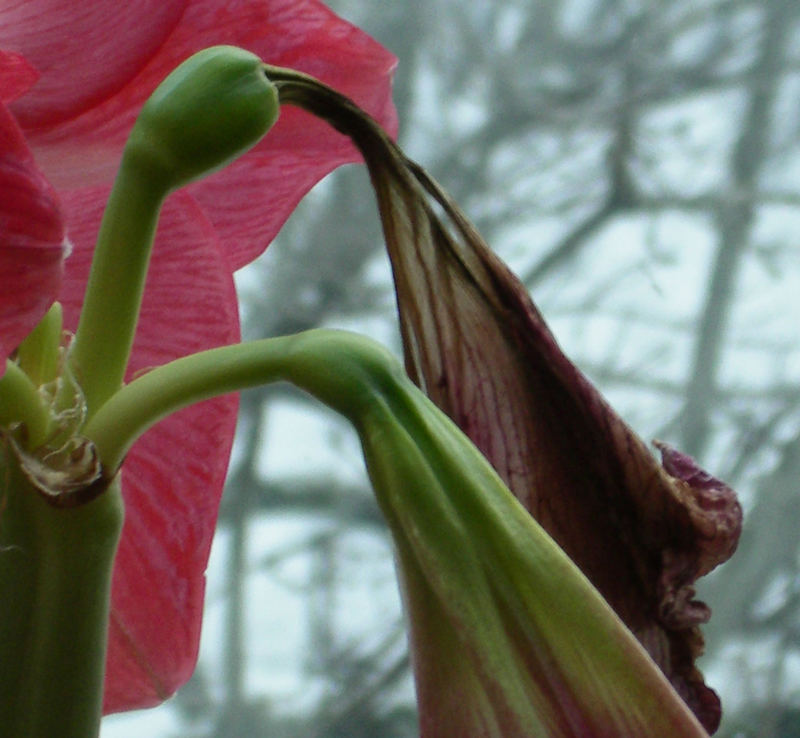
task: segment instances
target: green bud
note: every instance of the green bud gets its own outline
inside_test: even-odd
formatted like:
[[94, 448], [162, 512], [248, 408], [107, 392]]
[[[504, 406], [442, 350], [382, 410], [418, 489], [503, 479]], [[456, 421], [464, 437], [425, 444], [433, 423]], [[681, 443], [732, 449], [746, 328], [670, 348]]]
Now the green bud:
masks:
[[145, 104], [132, 131], [125, 150], [126, 163], [135, 167], [139, 173], [165, 192], [173, 190], [224, 166], [256, 144], [276, 121], [279, 110], [277, 90], [265, 75], [262, 61], [253, 53], [231, 46], [216, 46], [201, 51], [186, 60], [165, 79]]
[[37, 386], [55, 379], [58, 374], [63, 322], [61, 303], [55, 302], [32, 332], [27, 336], [17, 349], [17, 362], [22, 370], [26, 373]]
[[475, 446], [409, 379], [389, 353], [364, 338], [328, 331], [313, 331], [290, 338], [288, 378], [349, 418], [359, 433], [370, 478], [395, 540], [411, 630], [412, 656], [416, 675], [422, 736], [465, 735], [480, 737], [561, 738], [600, 736], [670, 738], [677, 736], [701, 738], [707, 734], [629, 630], [583, 574], [516, 499]]
[[167, 193], [225, 166], [257, 143], [277, 119], [279, 107], [276, 88], [266, 77], [261, 59], [249, 52], [228, 45], [208, 48], [187, 59], [163, 81], [143, 107], [126, 144], [119, 171], [101, 223], [80, 320], [70, 354], [71, 365], [80, 382], [90, 416], [121, 387], [133, 341], [160, 208]]
[[295, 384], [349, 419], [359, 434], [369, 475], [395, 541], [411, 629], [412, 654], [418, 690], [421, 736], [469, 736], [473, 738], [574, 738], [584, 736], [708, 738], [707, 734], [640, 644], [583, 574], [517, 500], [471, 441], [412, 383], [392, 354], [368, 339], [342, 331], [316, 330], [294, 335], [217, 348], [170, 362], [138, 377], [108, 400], [84, 429], [106, 469], [117, 469], [134, 440], [161, 418], [193, 402], [282, 379]]

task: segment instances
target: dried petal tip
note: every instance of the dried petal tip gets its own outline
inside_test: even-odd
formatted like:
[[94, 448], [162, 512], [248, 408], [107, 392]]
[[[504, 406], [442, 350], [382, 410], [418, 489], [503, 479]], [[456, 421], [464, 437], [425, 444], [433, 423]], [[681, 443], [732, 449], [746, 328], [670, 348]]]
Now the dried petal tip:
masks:
[[682, 496], [699, 536], [698, 541], [702, 554], [698, 561], [698, 576], [702, 576], [731, 557], [737, 547], [742, 525], [742, 510], [735, 493], [729, 486], [700, 468], [693, 458], [660, 441], [654, 441], [654, 445], [661, 453], [663, 469], [687, 492]]
[[662, 550], [662, 566], [658, 583], [659, 601], [658, 618], [666, 630], [665, 636], [671, 644], [671, 662], [665, 670], [676, 689], [712, 735], [720, 724], [721, 706], [717, 694], [705, 685], [702, 675], [693, 663], [702, 654], [704, 645], [698, 626], [708, 621], [711, 612], [707, 605], [695, 599], [695, 581], [730, 558], [737, 546], [742, 527], [742, 510], [733, 490], [724, 483], [700, 468], [694, 459], [657, 440], [654, 445], [661, 453], [664, 473], [669, 476], [672, 487], [688, 520], [682, 527], [683, 532]]

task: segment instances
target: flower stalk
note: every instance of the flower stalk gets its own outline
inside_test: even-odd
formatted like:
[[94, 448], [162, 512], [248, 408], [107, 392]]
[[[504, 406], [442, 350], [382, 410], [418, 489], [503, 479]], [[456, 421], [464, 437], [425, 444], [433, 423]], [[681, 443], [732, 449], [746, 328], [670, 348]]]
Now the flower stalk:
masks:
[[100, 407], [122, 384], [134, 337], [150, 254], [164, 193], [151, 187], [149, 182], [141, 178], [124, 156], [106, 207], [100, 229], [80, 319], [71, 350], [70, 362], [83, 390], [90, 413]]
[[0, 592], [13, 593], [13, 608], [4, 608], [0, 623], [0, 721], [7, 738], [87, 738], [98, 735], [100, 727], [113, 561], [122, 526], [123, 514], [118, 480], [88, 504], [70, 508], [55, 508], [36, 490], [25, 472], [25, 459], [16, 453], [6, 438], [0, 446], [0, 463], [5, 471], [0, 494], [5, 503], [0, 522]]
[[14, 603], [0, 611], [0, 722], [9, 738], [85, 738], [98, 735], [102, 711], [110, 610], [111, 578], [122, 528], [123, 510], [119, 465], [103, 469], [83, 424], [122, 387], [138, 318], [160, 207], [169, 192], [225, 165], [256, 144], [277, 118], [276, 93], [264, 75], [259, 57], [233, 47], [213, 47], [191, 57], [165, 80], [145, 106], [131, 134], [102, 221], [80, 321], [66, 361], [63, 353], [61, 309], [56, 303], [7, 363], [0, 383], [0, 591]]
[[253, 147], [273, 125], [278, 116], [277, 93], [264, 74], [260, 58], [236, 47], [219, 46], [200, 51], [174, 70], [155, 91], [139, 115], [124, 150], [120, 167], [101, 224], [81, 314], [71, 353], [71, 363], [84, 392], [90, 417], [122, 385], [135, 333], [156, 226], [163, 201], [170, 192], [220, 168]]

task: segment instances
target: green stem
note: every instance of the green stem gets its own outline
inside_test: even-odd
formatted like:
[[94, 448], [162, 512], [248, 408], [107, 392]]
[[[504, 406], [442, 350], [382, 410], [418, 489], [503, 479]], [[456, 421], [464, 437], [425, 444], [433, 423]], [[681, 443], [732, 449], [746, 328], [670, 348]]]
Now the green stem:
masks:
[[14, 608], [4, 607], [0, 617], [0, 718], [3, 735], [9, 738], [90, 738], [98, 735], [101, 717], [112, 567], [123, 519], [121, 496], [118, 481], [91, 503], [71, 509], [59, 509], [49, 505], [24, 477], [11, 454], [0, 455], [6, 471], [5, 506], [0, 523], [0, 593], [12, 593]]
[[182, 63], [159, 86], [142, 109], [126, 145], [119, 171], [101, 225], [83, 306], [70, 358], [79, 385], [83, 388], [90, 418], [122, 385], [138, 319], [147, 269], [161, 205], [168, 193], [225, 166], [256, 144], [272, 126], [279, 112], [277, 91], [265, 76], [261, 59], [248, 51], [229, 46], [216, 46], [199, 52]]
[[90, 417], [122, 385], [137, 323], [148, 265], [161, 205], [167, 190], [153, 178], [144, 176], [141, 170], [131, 162], [131, 157], [124, 156], [102, 220], [80, 318], [70, 357], [78, 381], [84, 392]]
[[84, 435], [93, 441], [104, 468], [108, 470], [117, 470], [133, 442], [155, 423], [177, 410], [200, 401], [230, 392], [261, 385], [280, 378], [280, 371], [290, 337], [263, 340], [214, 349], [176, 360], [140, 376], [118, 391], [85, 426]]
[[402, 368], [390, 353], [370, 340], [346, 331], [312, 330], [297, 335], [266, 339], [209, 350], [170, 362], [139, 377], [118, 391], [85, 426], [84, 435], [94, 443], [103, 467], [110, 472], [118, 468], [133, 442], [159, 420], [184, 407], [215, 396], [280, 380], [292, 382], [351, 419], [357, 418], [356, 408], [369, 401], [369, 387], [393, 370], [402, 375]]

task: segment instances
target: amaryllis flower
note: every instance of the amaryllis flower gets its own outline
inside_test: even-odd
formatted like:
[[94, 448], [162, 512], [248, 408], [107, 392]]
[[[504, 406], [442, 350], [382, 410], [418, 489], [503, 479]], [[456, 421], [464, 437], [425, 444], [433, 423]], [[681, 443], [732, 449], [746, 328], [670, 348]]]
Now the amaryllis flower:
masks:
[[[389, 82], [395, 61], [384, 49], [315, 0], [136, 0], [125, 3], [96, 1], [77, 4], [64, 0], [34, 0], [0, 6], [0, 98], [7, 102], [20, 128], [3, 109], [0, 115], [0, 358], [5, 359], [56, 298], [63, 304], [66, 329], [76, 326], [98, 224], [125, 140], [139, 109], [158, 83], [179, 63], [198, 50], [216, 44], [232, 44], [248, 49], [267, 61], [301, 68], [348, 92], [391, 130], [395, 125]], [[225, 397], [191, 407], [161, 423], [135, 445], [124, 464], [122, 483], [127, 512], [114, 575], [104, 710], [108, 712], [152, 705], [167, 697], [190, 676], [196, 660], [203, 602], [204, 574], [235, 425], [237, 398]], [[239, 340], [238, 311], [231, 273], [262, 252], [303, 193], [332, 168], [359, 156], [347, 140], [300, 111], [286, 111], [268, 139], [227, 169], [170, 197], [162, 213], [128, 377], [180, 356]], [[64, 230], [72, 247], [65, 262]], [[35, 169], [25, 139], [39, 167]]]
[[[720, 702], [693, 663], [704, 647], [699, 625], [709, 619], [709, 608], [694, 598], [693, 582], [732, 556], [741, 528], [741, 509], [732, 490], [700, 469], [690, 458], [661, 443], [662, 464], [561, 351], [523, 285], [494, 254], [451, 199], [419, 166], [412, 162], [349, 100], [311, 79], [286, 70], [271, 70], [282, 100], [312, 111], [352, 137], [364, 154], [376, 192], [394, 274], [407, 372], [432, 400], [453, 419], [483, 453], [521, 503], [581, 569], [647, 651], [708, 732], [716, 730], [720, 720]], [[494, 674], [470, 652], [476, 648], [445, 599], [435, 604], [426, 600], [425, 613], [410, 617], [422, 735], [519, 735], [524, 706], [497, 689]], [[576, 675], [560, 672], [548, 651], [554, 644], [543, 642], [527, 663], [532, 679], [542, 681], [547, 706], [564, 720], [558, 736], [633, 735], [624, 720], [591, 731], [574, 716], [574, 705], [560, 698], [561, 687], [574, 684]], [[422, 584], [406, 596], [413, 612], [416, 599], [428, 597]], [[442, 633], [448, 628], [461, 635], [446, 650]], [[442, 659], [449, 659], [447, 687], [442, 684]]]

